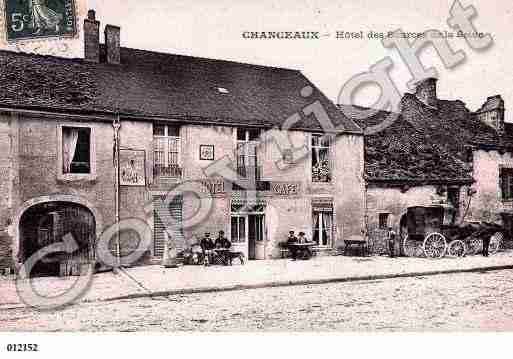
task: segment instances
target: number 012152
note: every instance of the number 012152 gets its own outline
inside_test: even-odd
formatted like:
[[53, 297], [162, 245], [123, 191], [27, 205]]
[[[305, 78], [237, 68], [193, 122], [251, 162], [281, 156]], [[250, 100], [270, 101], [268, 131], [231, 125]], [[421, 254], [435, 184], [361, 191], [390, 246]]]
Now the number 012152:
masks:
[[39, 348], [38, 344], [7, 344], [6, 348], [8, 353], [9, 352], [38, 352]]

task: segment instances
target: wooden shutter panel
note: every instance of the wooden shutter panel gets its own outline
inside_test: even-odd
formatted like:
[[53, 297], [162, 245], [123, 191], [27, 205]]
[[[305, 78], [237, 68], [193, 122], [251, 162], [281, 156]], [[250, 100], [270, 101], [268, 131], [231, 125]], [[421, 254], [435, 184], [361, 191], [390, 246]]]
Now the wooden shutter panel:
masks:
[[[159, 196], [154, 197], [154, 198], [154, 257], [162, 257], [164, 250], [166, 238], [166, 233], [179, 250], [182, 245], [183, 247], [184, 239], [182, 228], [182, 197], [175, 197], [173, 201], [169, 203], [169, 210], [166, 210], [165, 205], [165, 201]], [[172, 223], [177, 223], [174, 225], [169, 225]]]

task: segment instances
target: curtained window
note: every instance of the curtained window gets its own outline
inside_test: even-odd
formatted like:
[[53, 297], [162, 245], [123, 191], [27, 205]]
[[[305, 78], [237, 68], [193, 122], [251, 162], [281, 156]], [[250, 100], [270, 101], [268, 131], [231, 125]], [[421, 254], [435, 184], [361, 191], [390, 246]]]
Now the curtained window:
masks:
[[313, 241], [316, 242], [319, 246], [330, 247], [332, 246], [333, 220], [333, 213], [325, 209], [313, 209]]
[[313, 134], [312, 137], [311, 147], [312, 169], [312, 182], [330, 182], [332, 176], [330, 156], [330, 152], [331, 142], [329, 136], [325, 136], [318, 134]]
[[91, 132], [89, 128], [73, 127], [62, 127], [62, 144], [63, 174], [87, 174], [91, 173]]

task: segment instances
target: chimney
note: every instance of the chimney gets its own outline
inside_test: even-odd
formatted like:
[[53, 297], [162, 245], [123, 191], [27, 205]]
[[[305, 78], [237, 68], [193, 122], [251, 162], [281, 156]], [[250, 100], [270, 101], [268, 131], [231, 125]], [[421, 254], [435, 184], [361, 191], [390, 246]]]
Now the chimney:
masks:
[[120, 27], [115, 26], [111, 25], [106, 25], [105, 30], [105, 38], [106, 58], [106, 62], [110, 64], [120, 64]]
[[488, 97], [486, 101], [476, 113], [476, 117], [481, 121], [493, 128], [501, 135], [504, 131], [504, 122], [505, 108], [504, 101], [500, 95], [496, 95], [494, 96]]
[[422, 102], [428, 106], [436, 108], [438, 100], [436, 90], [437, 79], [431, 77], [417, 82], [416, 85], [415, 96]]
[[84, 21], [84, 57], [86, 61], [94, 62], [99, 63], [100, 59], [99, 36], [100, 22], [96, 20], [96, 14], [94, 10], [89, 10], [87, 18]]

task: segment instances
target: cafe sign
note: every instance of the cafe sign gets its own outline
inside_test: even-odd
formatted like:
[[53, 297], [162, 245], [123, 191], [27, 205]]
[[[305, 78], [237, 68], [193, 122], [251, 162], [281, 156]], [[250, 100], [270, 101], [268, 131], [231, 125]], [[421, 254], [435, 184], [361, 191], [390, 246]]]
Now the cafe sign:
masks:
[[272, 182], [271, 185], [271, 190], [272, 194], [283, 196], [289, 196], [298, 195], [300, 191], [300, 183], [298, 182]]

